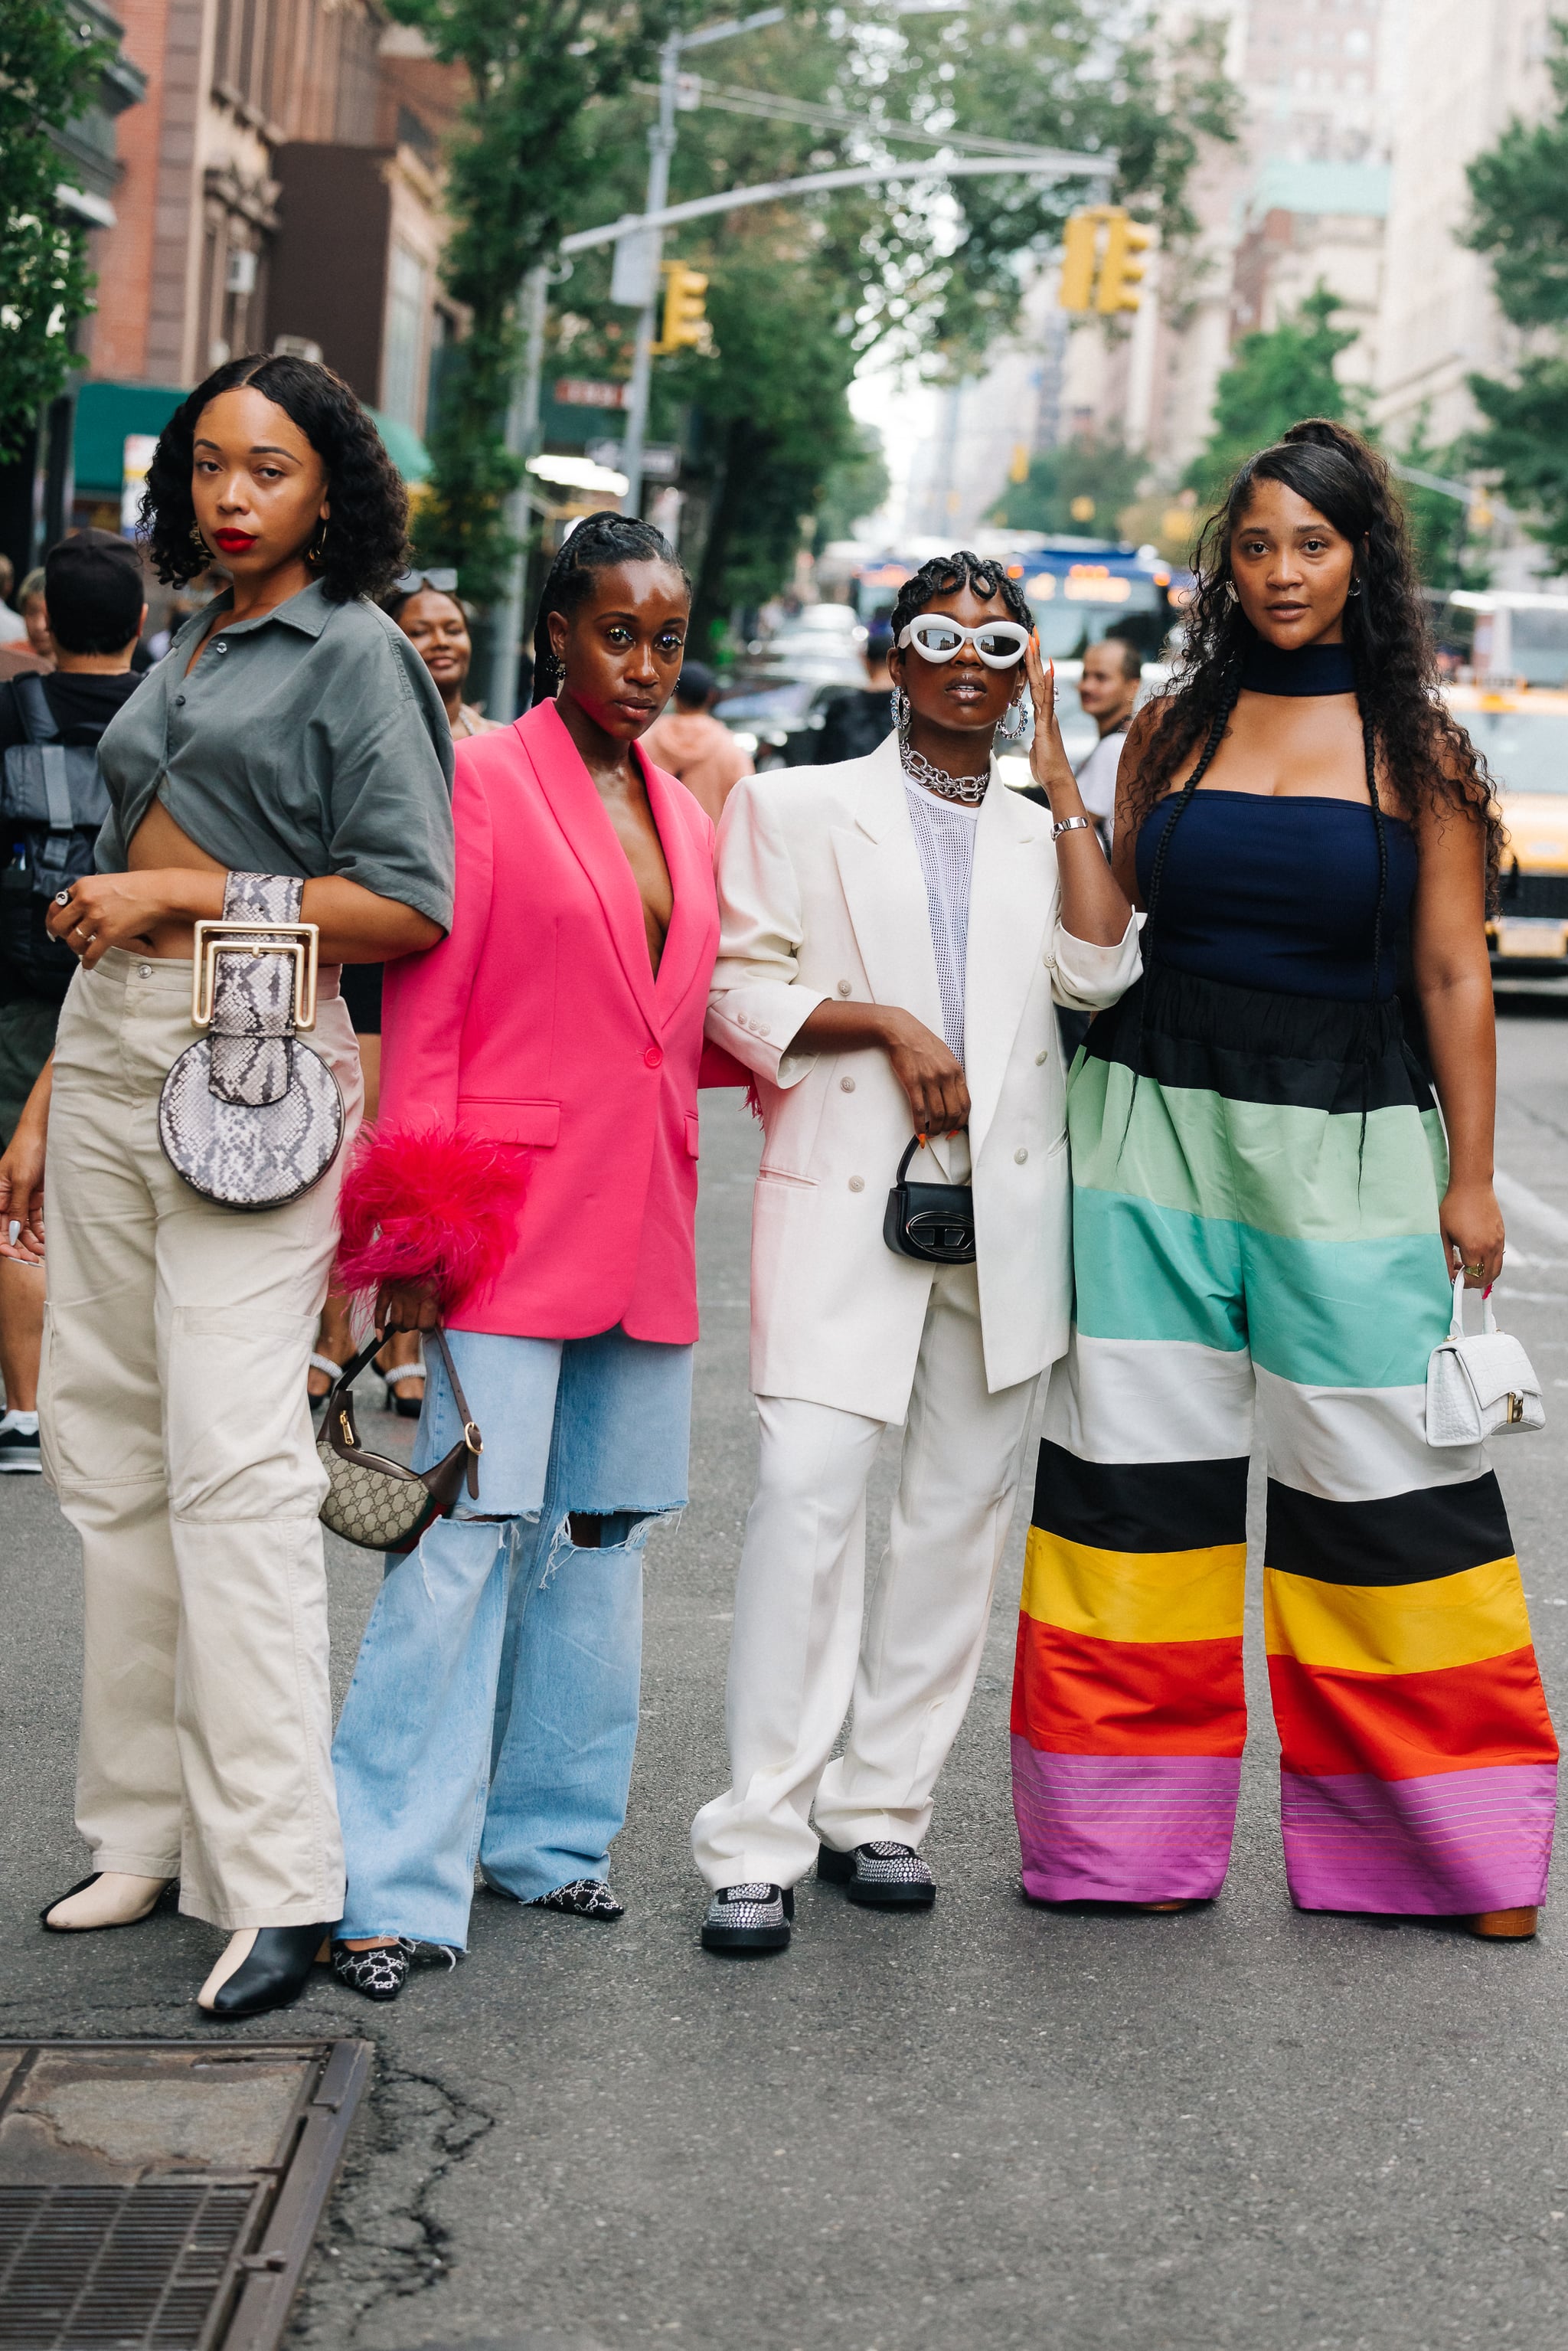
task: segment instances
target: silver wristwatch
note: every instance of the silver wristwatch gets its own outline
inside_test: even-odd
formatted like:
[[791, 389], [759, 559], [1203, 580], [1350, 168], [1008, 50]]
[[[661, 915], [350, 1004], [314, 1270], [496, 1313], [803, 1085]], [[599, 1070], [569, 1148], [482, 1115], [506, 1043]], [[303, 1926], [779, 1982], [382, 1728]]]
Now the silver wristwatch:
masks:
[[1051, 836], [1053, 843], [1065, 833], [1080, 829], [1093, 830], [1092, 820], [1086, 816], [1077, 816], [1053, 822]]

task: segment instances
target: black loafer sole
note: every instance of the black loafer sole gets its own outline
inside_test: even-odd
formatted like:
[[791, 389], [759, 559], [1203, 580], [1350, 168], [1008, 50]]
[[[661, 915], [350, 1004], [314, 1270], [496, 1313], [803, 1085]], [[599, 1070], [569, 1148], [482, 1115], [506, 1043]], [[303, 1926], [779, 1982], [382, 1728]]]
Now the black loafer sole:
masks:
[[864, 1884], [852, 1881], [843, 1886], [847, 1899], [860, 1907], [886, 1909], [929, 1908], [934, 1905], [936, 1895], [936, 1886], [913, 1883]]
[[704, 1925], [701, 1935], [702, 1947], [710, 1952], [736, 1957], [762, 1956], [787, 1949], [791, 1939], [791, 1927], [786, 1923], [777, 1928], [729, 1928]]

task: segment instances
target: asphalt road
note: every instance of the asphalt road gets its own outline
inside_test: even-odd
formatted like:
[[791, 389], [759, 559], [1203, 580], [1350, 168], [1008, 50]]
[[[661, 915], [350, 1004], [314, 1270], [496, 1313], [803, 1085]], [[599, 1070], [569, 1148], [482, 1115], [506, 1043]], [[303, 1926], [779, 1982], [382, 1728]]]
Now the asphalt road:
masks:
[[[1547, 2351], [1568, 2341], [1568, 1934], [1552, 1912], [1534, 1946], [1486, 1948], [1448, 1927], [1294, 1913], [1279, 1857], [1277, 1780], [1256, 1622], [1251, 1658], [1254, 1719], [1233, 1869], [1219, 1903], [1176, 1918], [1040, 1913], [1018, 1899], [1005, 1735], [1021, 1530], [1016, 1533], [977, 1696], [941, 1788], [929, 1850], [943, 1892], [926, 1917], [856, 1913], [828, 1889], [801, 1888], [795, 1948], [781, 1959], [739, 1966], [702, 1955], [687, 1821], [723, 1781], [722, 1688], [731, 1582], [755, 1454], [746, 1371], [746, 1241], [756, 1134], [733, 1096], [704, 1108], [704, 1304], [692, 1508], [651, 1550], [644, 1719], [630, 1821], [615, 1859], [627, 1919], [611, 1929], [477, 1900], [471, 1955], [455, 1973], [422, 1970], [394, 2010], [376, 2010], [322, 1979], [285, 2024], [373, 2039], [378, 2079], [298, 2306], [291, 2343], [332, 2351], [490, 2345], [493, 2351], [589, 2351], [666, 2341], [712, 2351], [1447, 2351], [1500, 2343]], [[36, 1908], [83, 1866], [69, 1818], [78, 1613], [73, 1543], [36, 1481], [0, 1487], [0, 1675], [5, 1782], [0, 2034], [174, 2035], [201, 2030], [188, 2003], [218, 1938], [169, 1915], [135, 1932], [63, 1941], [39, 1936]], [[1543, 1374], [1552, 1418], [1545, 1436], [1498, 1447], [1550, 1692], [1568, 1704], [1568, 1028], [1561, 1009], [1513, 1000], [1500, 1023], [1504, 1085], [1498, 1141], [1512, 1265], [1503, 1307]], [[332, 1561], [338, 1672], [345, 1676], [378, 1570], [341, 1548]]]

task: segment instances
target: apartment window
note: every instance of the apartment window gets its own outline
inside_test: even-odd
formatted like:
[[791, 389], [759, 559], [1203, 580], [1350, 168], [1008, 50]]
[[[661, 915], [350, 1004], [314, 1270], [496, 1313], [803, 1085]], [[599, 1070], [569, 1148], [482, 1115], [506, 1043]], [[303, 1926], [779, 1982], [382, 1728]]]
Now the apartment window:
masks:
[[426, 324], [428, 272], [419, 256], [394, 241], [391, 255], [381, 404], [390, 417], [416, 430], [420, 428]]

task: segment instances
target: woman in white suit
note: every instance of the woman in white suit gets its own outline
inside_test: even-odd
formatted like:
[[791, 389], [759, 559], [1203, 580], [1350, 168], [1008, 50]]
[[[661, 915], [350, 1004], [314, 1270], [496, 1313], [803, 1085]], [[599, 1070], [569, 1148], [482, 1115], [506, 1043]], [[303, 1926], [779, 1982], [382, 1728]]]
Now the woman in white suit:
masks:
[[[762, 1430], [759, 1476], [740, 1561], [726, 1708], [733, 1784], [696, 1816], [693, 1851], [711, 1896], [702, 1933], [706, 1949], [742, 1955], [788, 1944], [793, 1886], [811, 1864], [862, 1904], [929, 1906], [936, 1889], [918, 1850], [930, 1821], [933, 1789], [973, 1689], [1039, 1374], [1066, 1350], [1071, 1292], [1065, 1093], [1054, 1004], [1092, 1010], [1115, 1001], [1138, 974], [1137, 932], [1068, 766], [1026, 601], [1003, 569], [965, 552], [928, 564], [903, 590], [893, 616], [899, 728], [863, 759], [743, 780], [727, 800], [716, 847], [722, 930], [707, 1033], [755, 1072], [766, 1138], [753, 1208], [751, 1376]], [[910, 1180], [969, 1189], [947, 1208], [946, 1262], [897, 1252], [883, 1237], [889, 1191], [912, 1134], [922, 1139]], [[902, 1421], [905, 1429], [889, 1550], [865, 1606], [865, 1488], [883, 1428]], [[1050, 810], [997, 782], [991, 748], [999, 723], [1017, 732], [1027, 690], [1035, 705], [1032, 769]], [[843, 1754], [829, 1761], [852, 1704], [853, 1722]]]

